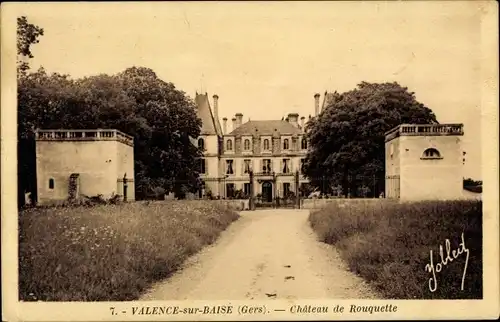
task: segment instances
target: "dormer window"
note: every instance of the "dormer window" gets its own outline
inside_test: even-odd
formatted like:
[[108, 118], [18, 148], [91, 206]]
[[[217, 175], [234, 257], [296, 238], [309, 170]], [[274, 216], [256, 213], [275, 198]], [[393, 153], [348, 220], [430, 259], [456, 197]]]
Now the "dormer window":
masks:
[[245, 139], [244, 144], [244, 150], [248, 151], [249, 149], [250, 151], [250, 141], [249, 139]]
[[203, 138], [199, 138], [198, 141], [198, 148], [202, 150], [203, 152], [205, 149], [205, 143]]
[[288, 139], [284, 139], [283, 142], [283, 148], [284, 150], [288, 150], [289, 148], [289, 141]]
[[227, 140], [226, 143], [226, 150], [231, 151], [232, 151], [233, 147], [232, 144], [232, 140]]
[[307, 148], [307, 141], [304, 137], [301, 142], [301, 148], [302, 150], [306, 150]]
[[269, 140], [270, 139], [265, 139], [263, 143], [263, 148], [264, 150], [268, 150], [270, 149]]
[[423, 153], [421, 159], [442, 159], [442, 158], [438, 150], [434, 148], [428, 148], [430, 149], [426, 149]]

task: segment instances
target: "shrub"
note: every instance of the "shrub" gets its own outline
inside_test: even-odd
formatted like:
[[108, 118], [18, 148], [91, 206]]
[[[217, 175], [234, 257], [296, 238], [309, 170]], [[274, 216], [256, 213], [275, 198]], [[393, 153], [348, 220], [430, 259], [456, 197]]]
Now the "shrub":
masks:
[[[322, 242], [335, 245], [351, 270], [364, 278], [377, 288], [386, 298], [399, 299], [482, 299], [482, 201], [444, 201], [405, 203], [384, 202], [365, 202], [349, 203], [345, 206], [332, 204], [321, 210], [311, 213], [310, 218], [311, 225]], [[462, 254], [457, 259], [443, 267], [441, 272], [436, 273], [438, 286], [434, 293], [429, 290], [430, 273], [425, 268], [430, 260], [430, 250], [434, 253], [434, 266], [439, 262], [439, 248], [441, 244], [446, 252], [445, 243], [447, 238], [451, 243], [451, 249], [457, 249], [460, 242], [464, 232], [465, 244], [470, 251], [463, 292], [461, 286], [466, 254]]]
[[464, 186], [464, 189], [469, 191], [471, 192], [478, 193], [482, 193], [482, 186], [480, 185], [478, 186]]
[[202, 201], [167, 201], [163, 202], [133, 203], [114, 205], [103, 205], [91, 207], [34, 208], [19, 213], [19, 286], [20, 300], [65, 301], [115, 301], [134, 300], [154, 282], [167, 277], [177, 269], [187, 257], [197, 252], [205, 245], [213, 243], [222, 230], [239, 217], [237, 213], [218, 203]]

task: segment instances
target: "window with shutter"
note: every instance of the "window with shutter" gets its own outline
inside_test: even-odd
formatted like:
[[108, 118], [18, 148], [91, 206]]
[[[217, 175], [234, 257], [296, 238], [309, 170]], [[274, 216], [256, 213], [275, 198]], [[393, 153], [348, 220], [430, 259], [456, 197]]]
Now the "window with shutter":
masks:
[[268, 159], [263, 159], [262, 162], [262, 172], [267, 174], [272, 172], [272, 160]]
[[283, 183], [283, 193], [284, 197], [287, 197], [290, 193], [291, 189], [290, 188], [290, 183]]
[[290, 173], [290, 159], [283, 159], [282, 162], [282, 166], [281, 166], [283, 174], [284, 173]]
[[244, 192], [245, 196], [249, 196], [250, 194], [250, 183], [244, 183]]
[[251, 168], [251, 160], [247, 159], [245, 159], [243, 163], [243, 172], [244, 174], [248, 174], [250, 172]]
[[233, 160], [226, 160], [226, 174], [234, 174], [233, 165]]

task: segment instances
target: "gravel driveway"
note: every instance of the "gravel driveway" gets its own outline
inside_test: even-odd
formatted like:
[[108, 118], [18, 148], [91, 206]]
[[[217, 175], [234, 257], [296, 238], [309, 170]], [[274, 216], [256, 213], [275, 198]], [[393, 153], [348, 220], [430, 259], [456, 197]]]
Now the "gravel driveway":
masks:
[[333, 247], [318, 241], [308, 222], [309, 210], [272, 209], [240, 213], [242, 217], [231, 225], [220, 237], [214, 245], [207, 247], [187, 261], [182, 270], [168, 279], [156, 285], [140, 299], [142, 300], [237, 300], [260, 299], [350, 299], [364, 299], [377, 298], [376, 293], [358, 277], [348, 271]]

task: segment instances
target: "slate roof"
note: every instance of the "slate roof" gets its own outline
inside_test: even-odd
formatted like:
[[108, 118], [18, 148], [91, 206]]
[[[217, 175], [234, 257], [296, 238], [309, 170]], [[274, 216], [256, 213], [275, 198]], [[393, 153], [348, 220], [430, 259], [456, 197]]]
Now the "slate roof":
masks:
[[228, 134], [229, 135], [254, 135], [256, 132], [260, 135], [272, 135], [275, 133], [275, 129], [282, 135], [288, 135], [301, 134], [303, 133], [301, 129], [296, 127], [288, 122], [283, 120], [261, 120], [259, 121], [249, 121], [243, 124]]
[[222, 127], [221, 126], [220, 121], [219, 119], [215, 119], [215, 125], [218, 135], [221, 136], [223, 135]]
[[319, 112], [322, 112], [328, 104], [333, 97], [334, 97], [334, 93], [328, 93], [326, 90], [325, 93], [323, 101], [321, 108]]
[[201, 94], [196, 93], [195, 101], [197, 108], [197, 113], [202, 122], [201, 133], [203, 135], [217, 135], [222, 136], [222, 131], [221, 126], [219, 120], [215, 118], [214, 114], [212, 111], [207, 93]]

